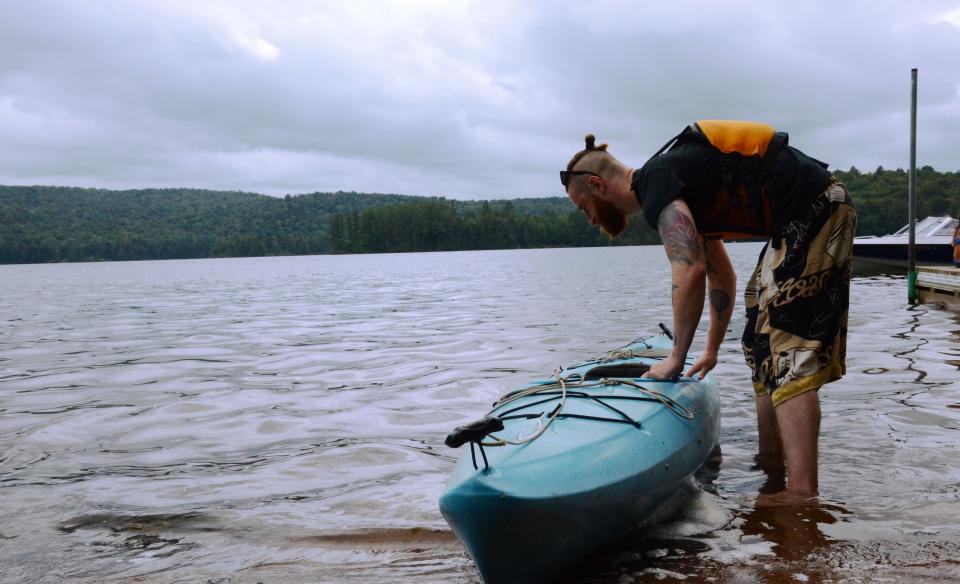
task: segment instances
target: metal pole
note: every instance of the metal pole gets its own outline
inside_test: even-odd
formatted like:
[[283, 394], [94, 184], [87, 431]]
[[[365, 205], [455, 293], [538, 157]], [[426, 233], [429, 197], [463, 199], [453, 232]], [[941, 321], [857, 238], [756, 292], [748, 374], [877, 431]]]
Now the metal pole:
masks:
[[911, 71], [912, 83], [911, 106], [910, 166], [909, 177], [909, 232], [908, 265], [908, 299], [911, 304], [916, 303], [917, 299], [916, 286], [917, 275], [915, 242], [916, 236], [917, 205], [916, 196], [916, 131], [917, 109], [917, 84], [918, 70], [914, 67]]

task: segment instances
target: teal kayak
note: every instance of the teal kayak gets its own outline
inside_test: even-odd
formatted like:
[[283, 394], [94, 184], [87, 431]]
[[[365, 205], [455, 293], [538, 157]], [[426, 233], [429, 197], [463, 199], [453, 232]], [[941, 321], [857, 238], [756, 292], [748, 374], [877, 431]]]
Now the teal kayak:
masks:
[[683, 483], [703, 464], [717, 443], [719, 432], [719, 399], [715, 380], [709, 375], [703, 380], [682, 378], [667, 382], [639, 378], [648, 367], [669, 353], [672, 340], [662, 335], [636, 341], [601, 357], [558, 371], [553, 378], [534, 381], [502, 397], [482, 421], [456, 430], [447, 439], [447, 445], [464, 447], [439, 502], [442, 514], [477, 565], [486, 584], [545, 582], [559, 575], [590, 552], [614, 540], [647, 521], [680, 490]]

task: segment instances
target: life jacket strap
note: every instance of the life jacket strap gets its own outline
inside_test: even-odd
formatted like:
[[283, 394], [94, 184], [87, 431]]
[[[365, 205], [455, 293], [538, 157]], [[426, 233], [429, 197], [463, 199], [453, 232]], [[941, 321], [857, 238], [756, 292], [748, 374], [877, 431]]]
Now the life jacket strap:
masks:
[[783, 238], [783, 219], [784, 213], [782, 193], [773, 193], [768, 180], [773, 176], [776, 163], [780, 154], [788, 144], [789, 138], [788, 134], [784, 132], [776, 132], [768, 146], [760, 166], [760, 175], [765, 187], [771, 218], [772, 228], [771, 241], [774, 249], [779, 249]]
[[681, 132], [674, 136], [663, 145], [654, 155], [650, 157], [651, 160], [662, 154], [668, 150], [677, 142], [686, 135], [700, 132], [696, 129], [695, 124], [691, 124], [683, 129]]

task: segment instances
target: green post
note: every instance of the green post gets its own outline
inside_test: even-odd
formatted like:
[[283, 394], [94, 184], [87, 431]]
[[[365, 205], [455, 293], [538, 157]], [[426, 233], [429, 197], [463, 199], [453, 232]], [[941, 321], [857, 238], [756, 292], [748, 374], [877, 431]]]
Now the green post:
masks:
[[917, 217], [916, 176], [916, 140], [917, 118], [917, 83], [918, 71], [914, 67], [911, 71], [912, 82], [911, 105], [910, 165], [908, 192], [909, 236], [908, 251], [908, 302], [914, 305], [917, 301], [916, 287], [917, 273], [915, 243], [915, 232]]

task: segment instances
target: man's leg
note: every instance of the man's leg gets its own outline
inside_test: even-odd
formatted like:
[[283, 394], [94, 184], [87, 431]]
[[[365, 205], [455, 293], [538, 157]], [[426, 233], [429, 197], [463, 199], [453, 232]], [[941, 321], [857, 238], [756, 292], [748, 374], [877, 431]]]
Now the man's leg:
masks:
[[771, 397], [767, 395], [756, 395], [756, 405], [759, 439], [759, 449], [757, 462], [760, 467], [766, 469], [773, 469], [784, 466], [784, 454], [778, 422], [772, 402]]
[[780, 403], [775, 409], [776, 419], [780, 432], [787, 475], [787, 489], [797, 494], [817, 495], [818, 489], [818, 439], [821, 416], [817, 391], [811, 390]]
[[856, 211], [844, 187], [836, 182], [814, 199], [808, 209], [788, 223], [781, 245], [770, 249], [763, 259], [758, 279], [758, 289], [762, 290], [758, 302], [766, 316], [769, 362], [764, 384], [770, 391], [786, 467], [787, 487], [783, 495], [788, 498], [812, 497], [818, 493], [818, 439], [821, 416], [817, 392], [824, 384], [840, 379], [845, 372], [845, 346], [851, 269], [852, 244], [856, 228]]
[[769, 347], [769, 325], [766, 312], [760, 310], [759, 299], [760, 295], [759, 278], [769, 246], [765, 246], [761, 252], [755, 269], [747, 282], [744, 293], [744, 302], [746, 313], [746, 320], [742, 340], [743, 351], [747, 363], [751, 368], [755, 397], [759, 438], [759, 450], [755, 459], [756, 465], [768, 475], [768, 481], [762, 490], [772, 492], [783, 488], [783, 454], [781, 440], [773, 405], [766, 382], [771, 366], [771, 357]]
[[761, 495], [770, 495], [784, 490], [786, 485], [785, 477], [784, 456], [780, 432], [770, 394], [758, 394], [756, 396], [756, 401], [759, 441], [759, 450], [755, 458], [756, 468], [763, 471], [766, 476], [766, 480], [760, 488]]

